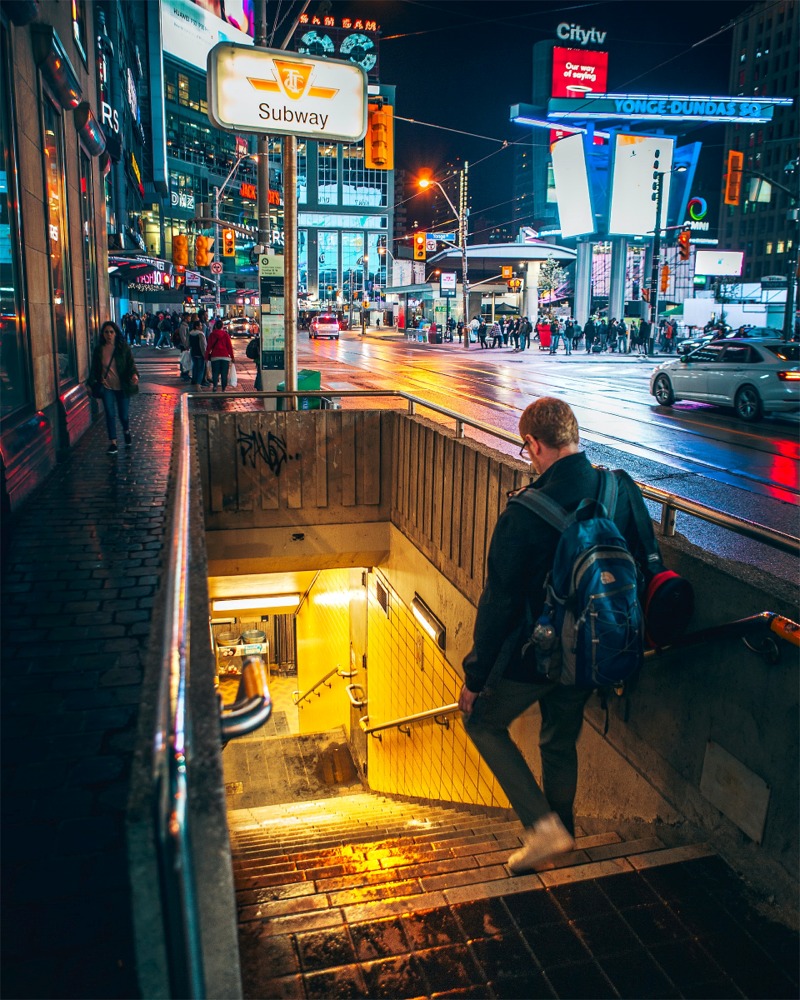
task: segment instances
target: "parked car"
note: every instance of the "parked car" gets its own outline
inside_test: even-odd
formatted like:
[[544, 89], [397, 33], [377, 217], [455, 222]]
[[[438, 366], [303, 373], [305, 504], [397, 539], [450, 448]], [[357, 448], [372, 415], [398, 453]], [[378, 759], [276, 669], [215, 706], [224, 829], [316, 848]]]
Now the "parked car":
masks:
[[706, 333], [678, 342], [678, 353], [687, 354], [698, 347], [703, 346], [715, 339], [766, 338], [780, 339], [781, 331], [774, 328], [762, 326], [742, 326], [736, 329], [731, 330], [723, 335], [717, 330]]
[[800, 410], [800, 343], [771, 339], [754, 339], [744, 342], [740, 337], [712, 341], [679, 358], [662, 363], [653, 370], [650, 381], [650, 392], [661, 406], [670, 406], [676, 401], [689, 400], [733, 407], [738, 417], [746, 421], [754, 421], [767, 412], [792, 412]]
[[338, 318], [333, 314], [319, 314], [311, 320], [309, 332], [309, 339], [315, 339], [321, 337], [333, 338], [338, 340], [340, 335], [340, 326]]

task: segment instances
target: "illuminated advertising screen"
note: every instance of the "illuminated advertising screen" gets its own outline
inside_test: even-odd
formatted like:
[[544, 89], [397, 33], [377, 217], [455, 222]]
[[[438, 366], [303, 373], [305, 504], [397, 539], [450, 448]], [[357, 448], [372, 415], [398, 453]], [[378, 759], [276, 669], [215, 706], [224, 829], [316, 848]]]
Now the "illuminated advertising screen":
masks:
[[[578, 98], [587, 93], [605, 93], [607, 85], [608, 52], [556, 47], [553, 50], [552, 84], [551, 97], [556, 98]], [[569, 134], [560, 130], [551, 130], [550, 139], [551, 145]], [[598, 138], [594, 141], [601, 144], [603, 140]]]
[[457, 277], [456, 272], [442, 272], [440, 276], [440, 298], [454, 298], [456, 295], [456, 286]]
[[737, 251], [703, 250], [697, 249], [695, 257], [695, 273], [699, 275], [716, 276], [741, 276], [743, 264], [743, 252]]
[[616, 135], [613, 159], [611, 200], [609, 215], [608, 234], [645, 236], [654, 234], [656, 215], [656, 187], [658, 175], [662, 175], [662, 199], [661, 228], [666, 226], [674, 143], [672, 138], [635, 135], [624, 133]]
[[566, 238], [595, 232], [595, 223], [590, 191], [583, 134], [576, 134], [562, 139], [552, 147], [552, 161], [561, 231], [562, 238]]
[[[161, 10], [163, 49], [166, 54], [179, 59], [205, 72], [208, 53], [217, 43], [225, 41], [253, 45], [253, 0], [240, 0], [232, 3], [227, 0], [224, 5], [225, 17], [221, 16], [223, 6], [219, 0], [206, 0], [199, 2], [192, 0], [162, 0]], [[244, 26], [245, 30], [240, 29], [239, 24]]]

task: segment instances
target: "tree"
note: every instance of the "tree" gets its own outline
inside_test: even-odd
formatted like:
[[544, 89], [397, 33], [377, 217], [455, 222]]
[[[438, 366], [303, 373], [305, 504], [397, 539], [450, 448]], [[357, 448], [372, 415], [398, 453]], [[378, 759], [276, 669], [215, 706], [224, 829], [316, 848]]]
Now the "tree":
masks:
[[552, 296], [564, 283], [566, 278], [565, 271], [557, 261], [550, 255], [540, 266], [538, 282], [538, 286], [541, 293], [548, 293]]

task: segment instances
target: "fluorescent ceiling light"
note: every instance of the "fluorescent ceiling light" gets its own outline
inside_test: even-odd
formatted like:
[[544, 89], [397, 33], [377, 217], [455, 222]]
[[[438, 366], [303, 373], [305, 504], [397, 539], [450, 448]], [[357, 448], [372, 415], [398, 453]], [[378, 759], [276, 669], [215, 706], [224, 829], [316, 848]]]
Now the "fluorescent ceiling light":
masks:
[[212, 601], [212, 612], [247, 610], [254, 609], [297, 607], [300, 600], [300, 593], [289, 593], [237, 598], [217, 598]]
[[416, 593], [411, 604], [412, 613], [423, 629], [440, 648], [444, 651], [446, 643], [446, 627], [441, 621]]

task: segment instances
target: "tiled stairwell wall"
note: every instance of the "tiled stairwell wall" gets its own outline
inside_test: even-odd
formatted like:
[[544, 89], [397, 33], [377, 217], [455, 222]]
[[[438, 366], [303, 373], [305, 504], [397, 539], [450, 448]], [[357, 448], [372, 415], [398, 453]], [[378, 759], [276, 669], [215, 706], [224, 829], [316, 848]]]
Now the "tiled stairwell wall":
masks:
[[[376, 570], [369, 575], [368, 614], [368, 712], [371, 725], [458, 701], [462, 681], [459, 675], [433, 641], [422, 630], [385, 575]], [[368, 749], [368, 782], [373, 791], [431, 799], [507, 808], [508, 802], [465, 732], [460, 716], [457, 712], [446, 717], [449, 723], [448, 729], [432, 720], [412, 724], [409, 736], [394, 728], [383, 731], [379, 740], [371, 736]], [[388, 591], [388, 608], [385, 612], [375, 594], [378, 582]]]
[[[297, 617], [297, 631], [298, 691], [305, 692], [330, 670], [337, 667], [344, 671], [350, 670], [350, 569], [333, 569], [321, 571]], [[334, 676], [324, 685], [298, 705], [298, 720], [301, 733], [323, 732], [342, 726], [349, 728], [350, 712], [345, 686], [350, 681]]]

